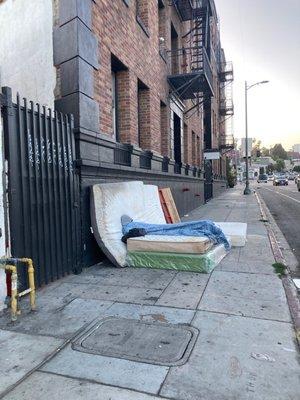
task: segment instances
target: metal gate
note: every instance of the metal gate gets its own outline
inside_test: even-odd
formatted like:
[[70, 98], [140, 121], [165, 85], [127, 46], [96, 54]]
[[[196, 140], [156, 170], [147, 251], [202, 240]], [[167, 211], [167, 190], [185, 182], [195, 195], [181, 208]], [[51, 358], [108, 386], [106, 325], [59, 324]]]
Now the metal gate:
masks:
[[212, 161], [210, 160], [205, 160], [205, 169], [204, 192], [204, 198], [205, 202], [209, 201], [213, 196], [213, 180]]
[[[79, 178], [75, 168], [75, 148], [72, 116], [68, 116], [52, 111], [32, 102], [28, 103], [25, 98], [21, 104], [18, 95], [16, 105], [12, 101], [11, 89], [3, 87], [2, 100], [2, 106], [4, 118], [4, 130], [5, 158], [8, 163], [7, 174], [11, 252], [13, 257], [28, 257], [33, 259], [36, 271], [36, 285], [41, 286], [59, 278], [72, 271], [76, 272], [80, 270], [79, 186]], [[20, 270], [21, 285], [27, 286], [26, 277]]]

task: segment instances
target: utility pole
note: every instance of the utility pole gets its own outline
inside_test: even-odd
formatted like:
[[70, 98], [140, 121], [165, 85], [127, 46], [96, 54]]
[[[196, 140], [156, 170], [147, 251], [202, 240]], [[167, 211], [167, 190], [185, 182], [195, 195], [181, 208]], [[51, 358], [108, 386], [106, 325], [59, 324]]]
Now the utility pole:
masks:
[[249, 151], [248, 146], [248, 85], [246, 80], [245, 82], [245, 127], [246, 139], [245, 143], [246, 163], [246, 186], [244, 190], [244, 195], [247, 195], [251, 193], [251, 191], [249, 185], [249, 162], [248, 155]]
[[270, 81], [264, 81], [258, 82], [249, 86], [248, 85], [247, 81], [245, 81], [245, 128], [246, 140], [245, 144], [246, 160], [246, 185], [244, 191], [244, 195], [248, 195], [252, 193], [251, 192], [249, 185], [249, 160], [248, 156], [249, 151], [248, 146], [248, 90], [249, 90], [255, 86], [268, 83]]

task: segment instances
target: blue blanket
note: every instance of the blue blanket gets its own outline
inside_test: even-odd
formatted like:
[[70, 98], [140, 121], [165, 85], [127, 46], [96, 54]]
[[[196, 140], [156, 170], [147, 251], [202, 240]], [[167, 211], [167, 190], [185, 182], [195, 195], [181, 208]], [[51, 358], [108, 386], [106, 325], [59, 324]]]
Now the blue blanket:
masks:
[[224, 244], [226, 250], [230, 250], [230, 245], [222, 230], [213, 222], [209, 220], [203, 220], [201, 221], [196, 221], [186, 222], [174, 224], [152, 224], [135, 221], [130, 222], [126, 224], [122, 227], [124, 235], [134, 228], [143, 229], [146, 231], [146, 234], [153, 235], [180, 236], [186, 236], [207, 237], [211, 240], [216, 244]]

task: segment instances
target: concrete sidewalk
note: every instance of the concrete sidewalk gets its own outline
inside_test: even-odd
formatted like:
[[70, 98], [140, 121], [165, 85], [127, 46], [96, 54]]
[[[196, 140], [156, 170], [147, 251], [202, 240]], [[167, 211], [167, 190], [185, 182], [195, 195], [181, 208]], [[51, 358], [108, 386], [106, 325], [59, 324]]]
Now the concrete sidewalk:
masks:
[[[39, 291], [38, 296], [39, 312], [22, 315], [17, 323], [11, 325], [6, 314], [0, 316], [0, 357], [1, 361], [0, 398], [19, 400], [55, 399], [143, 400], [163, 398], [189, 400], [225, 400], [229, 399], [298, 400], [300, 391], [299, 355], [295, 341], [295, 335], [283, 286], [273, 269], [274, 257], [265, 225], [261, 220], [260, 210], [255, 196], [243, 196], [240, 187], [227, 192], [191, 213], [186, 219], [208, 218], [217, 221], [239, 221], [248, 223], [248, 242], [244, 248], [234, 248], [211, 275], [160, 270], [134, 269], [114, 269], [104, 262], [77, 276], [69, 276]], [[137, 320], [145, 322], [144, 326], [156, 330], [152, 336], [133, 333], [136, 348], [124, 345], [124, 354], [116, 355], [120, 342], [115, 339], [121, 332], [113, 333], [104, 329], [104, 322], [133, 323]], [[188, 358], [184, 364], [161, 361], [181, 353]], [[195, 340], [189, 355], [182, 344], [192, 333]], [[158, 352], [155, 339], [171, 332], [169, 341], [161, 340]], [[102, 355], [90, 353], [87, 346], [102, 347]], [[93, 334], [79, 338], [88, 328]], [[103, 336], [97, 336], [97, 328], [102, 329]], [[78, 347], [74, 349], [72, 344], [77, 338]], [[188, 332], [188, 326], [194, 327], [193, 333]], [[130, 343], [130, 336], [123, 342]], [[26, 309], [26, 299], [22, 305]], [[79, 352], [81, 346], [86, 348]]]

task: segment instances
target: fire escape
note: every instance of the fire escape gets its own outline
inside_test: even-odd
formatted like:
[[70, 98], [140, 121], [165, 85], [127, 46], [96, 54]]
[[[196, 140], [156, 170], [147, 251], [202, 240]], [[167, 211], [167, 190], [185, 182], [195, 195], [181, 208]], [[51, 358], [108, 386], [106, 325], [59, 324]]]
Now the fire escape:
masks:
[[234, 148], [234, 137], [232, 131], [232, 118], [234, 114], [234, 107], [232, 97], [232, 85], [234, 78], [232, 62], [220, 62], [219, 67], [220, 96], [220, 109], [219, 107], [220, 116], [222, 119], [223, 131], [220, 136], [220, 141], [219, 146], [220, 150], [228, 151]]
[[168, 79], [171, 89], [171, 95], [176, 95], [182, 100], [191, 100], [193, 105], [190, 109], [186, 111], [186, 114], [203, 103], [205, 98], [209, 98], [214, 95], [213, 86], [213, 79], [209, 52], [209, 20], [211, 13], [211, 7], [210, 0], [172, 0], [171, 3], [175, 8], [183, 21], [192, 21], [191, 28], [182, 38], [182, 48], [173, 48], [169, 52], [169, 63], [170, 65]]

